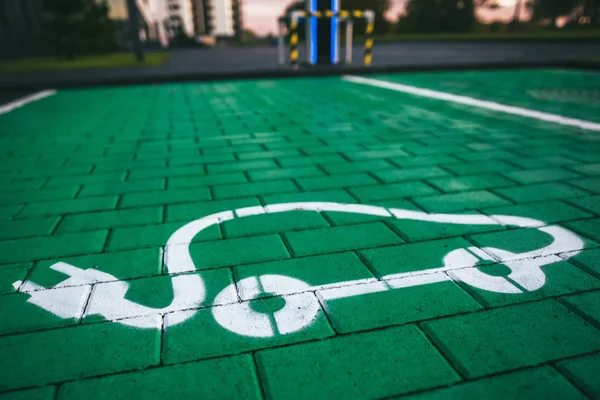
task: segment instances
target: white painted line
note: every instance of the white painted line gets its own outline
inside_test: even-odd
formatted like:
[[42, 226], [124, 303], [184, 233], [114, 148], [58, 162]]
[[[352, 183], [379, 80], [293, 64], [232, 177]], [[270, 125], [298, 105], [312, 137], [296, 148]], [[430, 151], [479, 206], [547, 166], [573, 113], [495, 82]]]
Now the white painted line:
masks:
[[538, 111], [478, 99], [470, 97], [458, 95], [396, 83], [357, 76], [343, 76], [345, 81], [377, 87], [424, 97], [436, 99], [506, 113], [540, 120], [583, 129], [596, 131], [600, 131], [600, 123], [596, 123]]
[[56, 90], [45, 90], [22, 98], [1, 106], [0, 107], [0, 115], [8, 113], [16, 109], [24, 106], [28, 104], [56, 94]]

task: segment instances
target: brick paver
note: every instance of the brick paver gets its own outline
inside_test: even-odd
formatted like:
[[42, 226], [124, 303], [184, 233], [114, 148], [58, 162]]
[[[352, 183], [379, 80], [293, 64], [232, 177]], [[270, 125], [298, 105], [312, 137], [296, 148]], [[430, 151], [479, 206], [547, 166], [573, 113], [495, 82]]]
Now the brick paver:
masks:
[[[243, 399], [482, 398], [599, 398], [600, 356], [600, 143], [595, 132], [371, 88], [333, 78], [183, 84], [63, 91], [0, 117], [0, 398], [34, 399], [229, 398]], [[594, 121], [598, 115], [599, 74], [570, 71], [537, 70], [404, 75], [379, 77], [491, 100], [519, 106]], [[375, 207], [332, 211], [332, 203]], [[530, 82], [547, 83], [543, 96], [532, 90]], [[292, 202], [298, 210], [273, 209], [267, 206]], [[491, 82], [503, 82], [502, 90], [490, 90]], [[175, 231], [178, 240], [166, 246]], [[113, 312], [98, 312], [98, 304]]]

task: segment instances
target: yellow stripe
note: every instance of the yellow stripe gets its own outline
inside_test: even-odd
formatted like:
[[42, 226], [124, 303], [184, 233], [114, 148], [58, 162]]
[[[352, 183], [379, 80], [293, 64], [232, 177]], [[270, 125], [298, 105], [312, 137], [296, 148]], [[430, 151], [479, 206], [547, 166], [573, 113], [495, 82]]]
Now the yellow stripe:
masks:
[[293, 34], [290, 39], [290, 45], [294, 45], [298, 44], [298, 34]]
[[292, 22], [290, 25], [290, 29], [293, 30], [297, 29], [298, 23], [296, 22]]
[[365, 43], [365, 48], [370, 49], [373, 47], [373, 39], [367, 39]]
[[316, 11], [314, 14], [314, 17], [315, 15], [318, 19], [319, 18], [323, 15], [322, 14], [320, 11]]
[[363, 16], [363, 12], [359, 10], [354, 10], [353, 13], [354, 17], [355, 17], [359, 18]]
[[291, 61], [296, 61], [298, 58], [298, 50], [293, 50], [292, 52], [291, 50], [290, 57]]
[[340, 16], [343, 18], [345, 18], [349, 17], [350, 13], [348, 11], [344, 10], [340, 12]]
[[329, 17], [333, 17], [334, 13], [330, 10], [327, 10], [325, 13], [326, 16]]
[[364, 64], [368, 66], [371, 64], [372, 60], [372, 55], [370, 54], [366, 54], [364, 60]]
[[372, 34], [374, 30], [374, 24], [371, 23], [367, 25], [366, 32], [368, 34]]

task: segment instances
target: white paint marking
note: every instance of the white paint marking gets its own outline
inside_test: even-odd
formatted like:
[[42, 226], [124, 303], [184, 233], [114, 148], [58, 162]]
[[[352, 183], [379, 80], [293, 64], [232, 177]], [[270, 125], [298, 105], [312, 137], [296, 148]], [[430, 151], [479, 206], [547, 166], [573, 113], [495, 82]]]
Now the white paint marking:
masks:
[[[443, 257], [443, 267], [388, 275], [378, 280], [370, 278], [314, 286], [292, 277], [277, 275], [267, 275], [246, 278], [238, 283], [240, 303], [235, 283], [230, 285], [219, 293], [212, 304], [212, 313], [217, 322], [230, 331], [246, 336], [265, 337], [296, 332], [312, 324], [317, 318], [320, 308], [314, 291], [324, 303], [328, 300], [446, 281], [453, 279], [483, 290], [507, 294], [514, 294], [541, 289], [547, 279], [541, 267], [562, 260], [552, 254], [570, 251], [569, 255], [575, 255], [583, 249], [584, 242], [572, 232], [558, 226], [546, 226], [543, 222], [528, 218], [507, 216], [489, 216], [474, 214], [428, 214], [423, 212], [364, 205], [326, 202], [305, 202], [276, 204], [235, 210], [238, 217], [269, 213], [296, 211], [341, 212], [392, 217], [420, 221], [457, 224], [533, 226], [552, 237], [553, 242], [543, 248], [519, 254], [496, 248], [481, 248], [455, 249]], [[98, 314], [111, 321], [134, 327], [161, 329], [161, 315], [165, 315], [165, 328], [182, 323], [195, 315], [204, 301], [207, 292], [201, 274], [171, 276], [174, 298], [169, 306], [162, 308], [147, 307], [125, 299], [130, 283], [118, 280], [110, 274], [93, 269], [85, 270], [60, 262], [49, 267], [70, 277], [52, 288], [45, 288], [31, 281], [12, 283], [18, 291], [30, 294], [30, 302], [62, 318], [79, 318], [83, 315]], [[202, 217], [181, 227], [168, 240], [165, 253], [165, 261], [169, 274], [197, 270], [189, 252], [189, 246], [196, 235], [207, 228], [235, 218], [232, 210]], [[285, 306], [269, 316], [253, 309], [250, 301], [263, 293], [285, 295]], [[481, 259], [503, 263], [512, 271], [507, 278], [487, 274], [476, 267]], [[83, 308], [87, 301], [88, 309]]]
[[39, 92], [14, 101], [4, 105], [0, 106], [0, 115], [8, 113], [16, 109], [24, 106], [28, 104], [56, 94], [56, 90], [46, 90]]
[[235, 210], [236, 215], [239, 219], [240, 218], [248, 216], [252, 216], [256, 215], [265, 214], [265, 209], [261, 206], [254, 206], [252, 207], [248, 207]]
[[600, 131], [600, 123], [596, 123], [588, 121], [532, 110], [479, 99], [432, 90], [391, 82], [356, 76], [344, 76], [343, 79], [349, 82], [377, 87], [424, 97], [491, 110], [555, 123], [567, 126], [571, 126], [587, 130]]

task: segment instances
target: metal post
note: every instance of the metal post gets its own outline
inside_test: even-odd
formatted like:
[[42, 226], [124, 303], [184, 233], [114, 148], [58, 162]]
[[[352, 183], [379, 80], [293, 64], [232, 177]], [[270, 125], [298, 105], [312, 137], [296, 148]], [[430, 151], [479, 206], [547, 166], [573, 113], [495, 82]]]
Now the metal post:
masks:
[[299, 40], [298, 35], [298, 25], [300, 17], [303, 13], [300, 11], [294, 11], [291, 16], [290, 31], [290, 63], [293, 69], [298, 69], [298, 60], [299, 56], [298, 51], [298, 44]]
[[285, 23], [283, 19], [279, 19], [279, 28], [278, 47], [278, 51], [279, 65], [284, 65], [286, 61], [285, 58], [284, 32], [284, 23]]
[[136, 4], [136, 0], [127, 0], [127, 5], [129, 20], [130, 29], [130, 33], [137, 62], [144, 62], [144, 51], [140, 37], [139, 25], [139, 14], [138, 9]]
[[353, 25], [354, 21], [350, 18], [348, 18], [346, 22], [346, 46], [345, 55], [346, 61], [345, 59], [346, 64], [351, 64], [352, 62], [353, 39]]
[[364, 12], [364, 15], [367, 21], [365, 33], [366, 40], [365, 43], [364, 66], [369, 67], [372, 62], [372, 53], [373, 41], [374, 29], [375, 15], [374, 11], [369, 10]]

